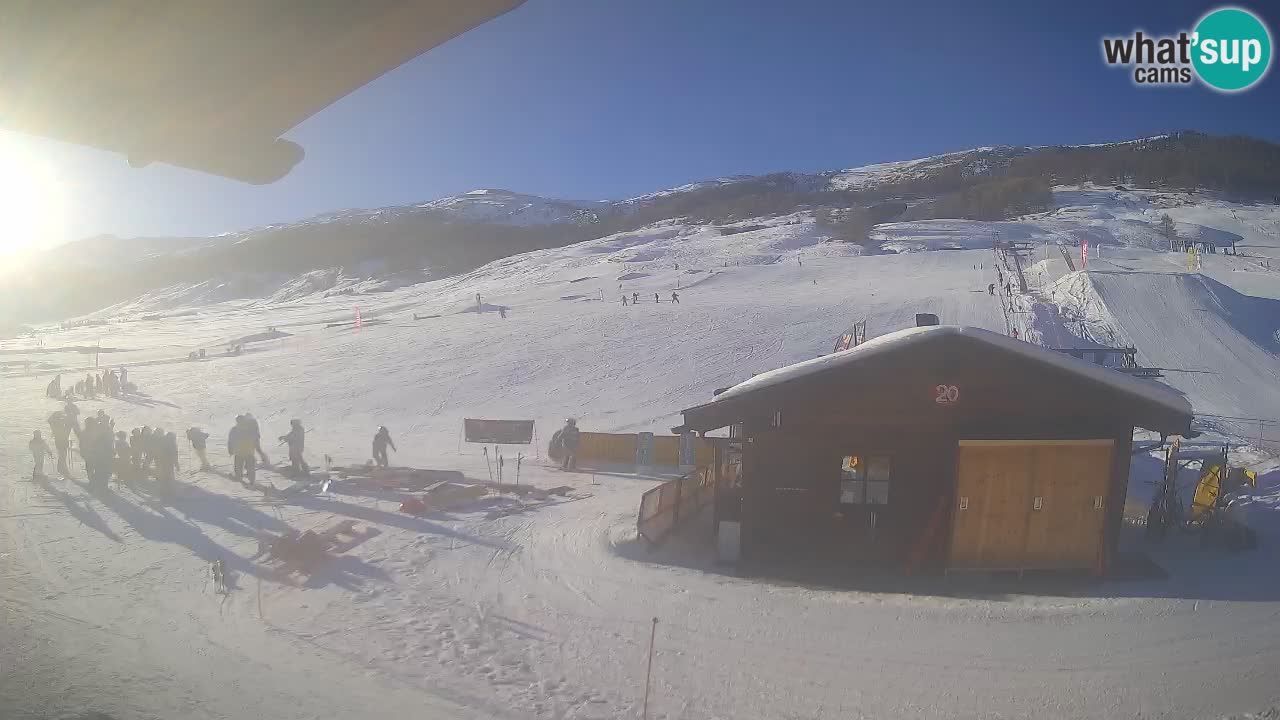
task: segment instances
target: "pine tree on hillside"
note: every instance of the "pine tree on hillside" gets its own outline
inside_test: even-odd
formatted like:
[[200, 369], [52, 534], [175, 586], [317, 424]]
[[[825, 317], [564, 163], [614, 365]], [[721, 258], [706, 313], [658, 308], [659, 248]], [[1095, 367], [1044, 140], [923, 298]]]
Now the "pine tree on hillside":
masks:
[[1161, 216], [1159, 224], [1161, 235], [1165, 237], [1170, 243], [1170, 250], [1174, 249], [1174, 243], [1177, 238], [1175, 224], [1172, 218], [1166, 213]]

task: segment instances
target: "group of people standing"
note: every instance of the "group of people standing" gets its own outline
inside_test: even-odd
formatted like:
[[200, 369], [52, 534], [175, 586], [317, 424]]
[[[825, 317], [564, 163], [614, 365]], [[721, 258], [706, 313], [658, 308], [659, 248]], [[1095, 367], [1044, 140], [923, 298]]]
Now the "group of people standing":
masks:
[[[628, 296], [624, 294], [621, 296], [623, 306], [639, 304], [639, 293], [633, 292], [631, 296], [630, 304], [628, 301]], [[670, 301], [675, 304], [679, 304], [680, 302], [678, 292], [672, 291]], [[659, 293], [654, 293], [655, 303], [661, 302]]]
[[43, 477], [43, 460], [56, 457], [58, 473], [69, 475], [68, 459], [72, 448], [71, 437], [75, 437], [90, 485], [103, 488], [114, 474], [118, 482], [128, 482], [153, 474], [162, 490], [170, 489], [179, 468], [179, 455], [175, 433], [147, 426], [133, 428], [131, 432], [116, 430], [114, 420], [102, 410], [80, 422], [80, 410], [72, 400], [68, 400], [63, 408], [51, 414], [47, 421], [53, 437], [56, 456], [37, 429], [29, 445], [35, 461], [33, 477]]
[[101, 396], [118, 397], [127, 392], [134, 390], [129, 386], [127, 370], [124, 366], [117, 371], [107, 369], [100, 374], [88, 373], [83, 380], [78, 380], [71, 386], [64, 388], [61, 374], [57, 375], [46, 387], [46, 396], [52, 399], [67, 400], [77, 396], [87, 399], [92, 399]]

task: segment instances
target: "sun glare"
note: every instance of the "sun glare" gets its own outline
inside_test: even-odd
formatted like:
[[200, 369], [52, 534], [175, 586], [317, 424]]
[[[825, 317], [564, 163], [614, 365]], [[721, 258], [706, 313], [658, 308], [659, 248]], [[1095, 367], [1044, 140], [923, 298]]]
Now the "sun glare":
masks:
[[24, 147], [18, 139], [0, 137], [0, 263], [11, 269], [31, 253], [59, 240], [62, 221], [62, 212], [59, 183], [47, 164]]

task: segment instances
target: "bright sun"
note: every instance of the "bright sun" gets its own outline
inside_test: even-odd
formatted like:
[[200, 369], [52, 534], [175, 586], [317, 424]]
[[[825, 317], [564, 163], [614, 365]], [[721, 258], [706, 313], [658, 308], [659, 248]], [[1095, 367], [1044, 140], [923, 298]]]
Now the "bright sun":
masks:
[[0, 261], [9, 266], [31, 252], [45, 247], [61, 239], [62, 211], [59, 184], [47, 164], [24, 147], [20, 140], [10, 137], [0, 137]]

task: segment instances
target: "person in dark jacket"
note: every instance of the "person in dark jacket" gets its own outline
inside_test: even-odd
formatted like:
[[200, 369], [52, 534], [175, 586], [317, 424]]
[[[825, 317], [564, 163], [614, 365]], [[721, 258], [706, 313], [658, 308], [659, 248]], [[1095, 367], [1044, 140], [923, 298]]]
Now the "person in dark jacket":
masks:
[[80, 446], [80, 452], [85, 468], [87, 480], [92, 484], [96, 476], [96, 471], [95, 467], [97, 442], [97, 422], [95, 418], [89, 417], [85, 421], [82, 429], [79, 434]]
[[48, 398], [60, 399], [63, 395], [61, 385], [61, 376], [59, 373], [52, 382], [51, 381], [47, 387], [46, 394]]
[[132, 452], [127, 433], [122, 430], [115, 433], [114, 466], [117, 482], [123, 483], [131, 481], [133, 477]]
[[389, 431], [385, 426], [379, 426], [372, 443], [373, 458], [379, 467], [388, 467], [389, 461], [387, 453], [388, 446], [394, 451], [398, 451], [390, 436]]
[[64, 411], [55, 411], [48, 420], [56, 449], [57, 465], [57, 471], [64, 476], [69, 472], [66, 464], [70, 443], [71, 426], [65, 415]]
[[279, 437], [279, 440], [287, 444], [289, 453], [290, 468], [293, 473], [310, 474], [310, 469], [303, 456], [305, 441], [305, 429], [299, 419], [292, 419], [290, 432]]
[[569, 418], [560, 432], [561, 444], [564, 456], [562, 464], [562, 470], [577, 470], [577, 457], [580, 435], [575, 419]]
[[131, 462], [134, 469], [135, 473], [139, 473], [143, 465], [143, 459], [145, 452], [145, 440], [143, 436], [143, 428], [134, 428], [131, 433], [130, 438]]
[[33, 457], [34, 464], [32, 476], [34, 480], [39, 479], [44, 477], [44, 461], [46, 457], [52, 458], [53, 455], [39, 430], [34, 430], [33, 436], [28, 445]]
[[210, 435], [198, 427], [191, 427], [186, 432], [186, 436], [201, 463], [200, 471], [206, 471], [211, 468], [206, 454], [207, 440]]
[[167, 495], [173, 493], [176, 473], [179, 467], [177, 442], [175, 433], [171, 432], [162, 434], [157, 432], [158, 439], [156, 454], [156, 478], [159, 489], [162, 493]]

